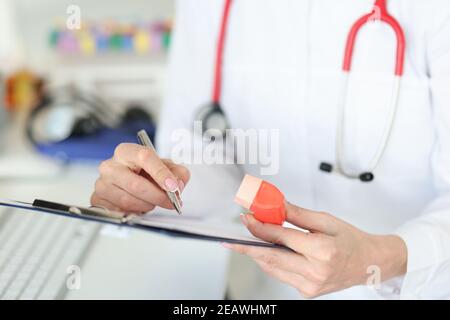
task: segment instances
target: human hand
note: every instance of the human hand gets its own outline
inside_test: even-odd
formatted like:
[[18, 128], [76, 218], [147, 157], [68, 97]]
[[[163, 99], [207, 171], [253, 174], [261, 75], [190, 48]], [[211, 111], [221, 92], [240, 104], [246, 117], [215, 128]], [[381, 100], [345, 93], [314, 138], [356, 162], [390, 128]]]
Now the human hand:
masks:
[[365, 284], [371, 274], [368, 268], [373, 265], [379, 268], [381, 281], [387, 280], [396, 276], [402, 275], [406, 272], [407, 254], [406, 245], [400, 237], [392, 235], [381, 236], [368, 234], [349, 224], [327, 213], [311, 211], [286, 203], [287, 221], [309, 232], [294, 229], [271, 224], [265, 224], [258, 221], [250, 214], [241, 215], [242, 221], [254, 236], [267, 241], [283, 245], [294, 251], [279, 249], [224, 243], [224, 246], [254, 259], [261, 269], [273, 277], [294, 287], [305, 297], [310, 298], [347, 288], [356, 285]]
[[165, 191], [175, 191], [178, 187], [181, 192], [189, 181], [190, 175], [188, 169], [183, 166], [178, 165], [167, 159], [160, 159], [154, 150], [137, 144], [123, 143], [116, 148], [112, 158], [101, 163], [99, 169], [100, 175], [95, 184], [95, 189], [91, 197], [91, 204], [94, 206], [101, 206], [113, 210], [134, 213], [144, 213], [152, 210], [156, 205], [168, 209], [174, 209]]

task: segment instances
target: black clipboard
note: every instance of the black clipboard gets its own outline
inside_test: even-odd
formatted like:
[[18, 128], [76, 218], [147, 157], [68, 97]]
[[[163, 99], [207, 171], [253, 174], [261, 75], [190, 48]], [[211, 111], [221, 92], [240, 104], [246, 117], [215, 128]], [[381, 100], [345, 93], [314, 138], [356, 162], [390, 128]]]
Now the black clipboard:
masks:
[[231, 243], [263, 247], [288, 249], [286, 247], [271, 243], [266, 242], [249, 236], [248, 239], [242, 239], [242, 237], [228, 237], [218, 236], [185, 230], [181, 227], [165, 227], [143, 224], [141, 219], [135, 215], [127, 215], [123, 213], [116, 212], [112, 212], [104, 208], [91, 207], [89, 208], [69, 205], [37, 199], [30, 203], [13, 200], [0, 200], [0, 206], [15, 208], [33, 212], [57, 215], [73, 219], [77, 219], [135, 229], [149, 232], [153, 232], [173, 237], [210, 241]]

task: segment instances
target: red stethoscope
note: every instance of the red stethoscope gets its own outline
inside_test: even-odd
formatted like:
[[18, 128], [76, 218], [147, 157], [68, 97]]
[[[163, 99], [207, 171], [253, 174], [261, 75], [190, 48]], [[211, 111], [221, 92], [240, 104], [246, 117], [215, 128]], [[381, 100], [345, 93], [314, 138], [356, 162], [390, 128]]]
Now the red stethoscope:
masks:
[[[336, 133], [336, 146], [335, 153], [336, 165], [326, 162], [320, 163], [319, 169], [324, 172], [335, 172], [351, 179], [358, 179], [363, 182], [369, 182], [373, 180], [374, 176], [373, 172], [378, 165], [383, 155], [389, 140], [393, 126], [397, 109], [400, 86], [400, 80], [403, 74], [405, 51], [405, 37], [402, 28], [395, 18], [390, 15], [387, 9], [386, 0], [376, 0], [372, 11], [358, 19], [351, 28], [347, 38], [342, 69], [344, 74], [342, 94], [341, 98], [339, 102], [338, 123]], [[352, 63], [354, 48], [357, 36], [362, 27], [373, 21], [379, 21], [385, 23], [391, 27], [395, 33], [397, 43], [396, 52], [395, 75], [393, 88], [389, 104], [389, 111], [387, 123], [375, 153], [368, 166], [368, 170], [361, 173], [353, 173], [346, 170], [343, 166], [342, 160], [343, 146], [343, 131], [346, 109], [346, 100], [348, 85], [348, 81]], [[211, 102], [205, 107], [201, 108], [197, 116], [198, 120], [202, 121], [203, 132], [213, 129], [218, 130], [225, 136], [225, 132], [228, 126], [225, 114], [220, 102], [221, 100], [223, 57], [224, 53], [226, 34], [231, 6], [233, 0], [225, 0], [224, 6], [217, 43], [215, 61], [213, 85]]]

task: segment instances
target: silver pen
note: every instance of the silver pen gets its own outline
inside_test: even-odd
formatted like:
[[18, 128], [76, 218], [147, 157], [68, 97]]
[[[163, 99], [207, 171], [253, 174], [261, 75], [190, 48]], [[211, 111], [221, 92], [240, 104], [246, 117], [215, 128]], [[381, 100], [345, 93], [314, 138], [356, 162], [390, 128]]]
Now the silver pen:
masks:
[[[177, 212], [181, 215], [182, 213], [180, 201], [181, 200], [180, 191], [178, 188], [174, 191], [166, 191], [166, 193], [169, 199]], [[137, 138], [140, 144], [153, 150], [156, 152], [156, 150], [148, 135], [145, 130], [141, 130], [137, 132]]]

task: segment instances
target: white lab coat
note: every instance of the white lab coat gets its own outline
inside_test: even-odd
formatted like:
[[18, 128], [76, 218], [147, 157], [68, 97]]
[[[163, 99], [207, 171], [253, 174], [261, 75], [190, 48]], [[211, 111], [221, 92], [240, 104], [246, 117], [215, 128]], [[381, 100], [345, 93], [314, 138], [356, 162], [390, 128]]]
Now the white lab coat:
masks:
[[[385, 283], [378, 289], [359, 286], [328, 295], [323, 298], [450, 298], [450, 2], [446, 0], [389, 0], [388, 9], [404, 28], [407, 44], [405, 67], [396, 120], [386, 151], [371, 183], [366, 183], [320, 172], [317, 167], [321, 161], [335, 162], [335, 135], [338, 99], [341, 87], [341, 68], [345, 41], [350, 27], [357, 18], [371, 10], [374, 0], [235, 0], [232, 7], [226, 45], [222, 102], [231, 126], [235, 128], [280, 129], [280, 169], [276, 175], [264, 177], [279, 187], [290, 202], [316, 210], [326, 211], [368, 232], [379, 234], [397, 234], [403, 238], [408, 248], [408, 270], [405, 276]], [[178, 0], [168, 91], [158, 136], [158, 147], [168, 156], [172, 147], [171, 132], [178, 128], [191, 128], [198, 107], [210, 101], [216, 40], [223, 7], [223, 0]], [[348, 97], [348, 109], [345, 132], [345, 166], [356, 171], [365, 169], [374, 152], [387, 119], [387, 109], [393, 81], [395, 38], [390, 28], [374, 24], [363, 29], [357, 40]], [[231, 202], [242, 174], [233, 166], [197, 166], [193, 169], [192, 186], [187, 188], [186, 195], [203, 193], [205, 201], [192, 203], [192, 209], [207, 214], [237, 213]], [[249, 298], [301, 298], [297, 291], [262, 276], [249, 291]], [[257, 166], [242, 166], [247, 173], [260, 175]]]

